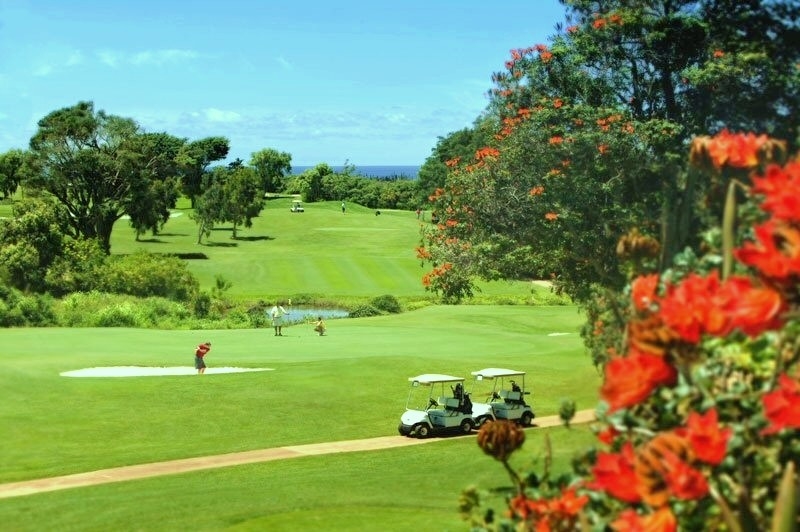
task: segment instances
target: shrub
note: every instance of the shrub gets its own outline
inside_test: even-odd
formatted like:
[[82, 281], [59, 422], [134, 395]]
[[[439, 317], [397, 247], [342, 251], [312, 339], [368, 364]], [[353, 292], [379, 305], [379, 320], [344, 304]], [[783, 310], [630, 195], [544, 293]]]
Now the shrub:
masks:
[[27, 296], [15, 289], [5, 286], [0, 286], [0, 326], [4, 327], [23, 326], [49, 326], [56, 323], [55, 315], [53, 311], [53, 301], [49, 296], [36, 294]]
[[397, 298], [391, 295], [383, 295], [372, 299], [370, 304], [381, 311], [394, 314], [402, 312], [402, 308]]
[[357, 306], [349, 312], [349, 317], [354, 318], [370, 317], [375, 316], [381, 315], [381, 311], [373, 306], [368, 304], [366, 304]]
[[124, 295], [94, 292], [70, 294], [57, 305], [58, 323], [63, 326], [74, 327], [145, 327], [168, 328], [185, 324], [191, 317], [191, 312], [185, 305], [164, 298], [154, 297], [142, 299]]
[[189, 272], [187, 264], [179, 258], [173, 256], [159, 255], [140, 251], [127, 256], [111, 257], [103, 269], [100, 287], [103, 291], [120, 294], [128, 294], [141, 297], [158, 296], [178, 301], [191, 301], [198, 292], [199, 284], [195, 277]]
[[106, 308], [102, 310], [95, 316], [96, 320], [93, 326], [102, 327], [140, 327], [140, 322], [136, 314], [135, 308], [130, 303], [124, 303]]

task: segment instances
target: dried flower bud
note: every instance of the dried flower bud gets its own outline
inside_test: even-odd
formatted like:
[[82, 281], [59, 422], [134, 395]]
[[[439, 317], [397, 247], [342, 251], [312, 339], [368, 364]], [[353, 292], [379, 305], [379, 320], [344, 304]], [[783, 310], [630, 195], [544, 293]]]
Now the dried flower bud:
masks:
[[477, 434], [477, 443], [485, 453], [502, 462], [506, 461], [514, 451], [521, 447], [525, 439], [525, 433], [523, 429], [515, 423], [507, 420], [498, 420], [484, 423]]

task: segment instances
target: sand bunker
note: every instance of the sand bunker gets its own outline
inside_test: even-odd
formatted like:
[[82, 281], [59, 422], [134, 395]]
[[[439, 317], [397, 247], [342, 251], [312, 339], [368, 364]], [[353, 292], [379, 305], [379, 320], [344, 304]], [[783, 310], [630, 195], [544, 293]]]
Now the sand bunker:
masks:
[[[166, 376], [197, 375], [197, 370], [190, 366], [168, 367], [119, 366], [112, 367], [101, 367], [87, 368], [71, 371], [61, 372], [60, 375], [66, 377], [130, 377], [153, 376]], [[208, 367], [205, 372], [206, 375], [212, 374], [235, 373], [263, 371], [272, 371], [272, 368], [252, 368], [230, 367]]]
[[554, 333], [549, 333], [548, 336], [552, 337], [557, 336], [561, 336], [573, 334], [574, 333], [566, 332], [552, 332]]

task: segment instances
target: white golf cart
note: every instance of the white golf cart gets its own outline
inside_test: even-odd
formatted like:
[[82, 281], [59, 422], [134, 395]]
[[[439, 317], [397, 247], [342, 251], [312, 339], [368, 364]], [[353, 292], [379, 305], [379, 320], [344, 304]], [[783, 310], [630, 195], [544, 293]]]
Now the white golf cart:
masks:
[[290, 212], [304, 212], [304, 207], [302, 206], [302, 202], [299, 200], [292, 200], [292, 205], [290, 209]]
[[502, 419], [514, 421], [523, 426], [530, 426], [535, 415], [530, 405], [526, 403], [525, 396], [530, 394], [525, 388], [525, 372], [501, 368], [487, 368], [471, 373], [477, 381], [492, 381], [492, 390], [487, 395], [489, 399], [488, 403], [475, 403], [490, 406], [496, 419]]
[[[436, 433], [449, 431], [469, 434], [478, 424], [474, 415], [474, 407], [468, 394], [464, 389], [464, 378], [440, 374], [424, 374], [409, 378], [411, 388], [407, 401], [405, 413], [401, 417], [401, 422], [398, 427], [399, 433], [404, 436], [415, 436], [424, 438]], [[491, 415], [491, 409], [485, 407], [478, 409], [484, 415]]]

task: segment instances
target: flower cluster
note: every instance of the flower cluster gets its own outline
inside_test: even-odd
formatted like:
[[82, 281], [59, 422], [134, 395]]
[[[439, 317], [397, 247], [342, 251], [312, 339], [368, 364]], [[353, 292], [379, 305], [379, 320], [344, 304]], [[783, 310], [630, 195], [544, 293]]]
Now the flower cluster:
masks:
[[[630, 283], [627, 317], [621, 341], [607, 347], [611, 357], [605, 365], [596, 435], [604, 450], [587, 456], [570, 483], [541, 497], [519, 494], [509, 502], [510, 515], [528, 530], [557, 530], [558, 521], [626, 530], [673, 531], [679, 529], [769, 529], [777, 520], [798, 527], [797, 500], [788, 493], [797, 488], [796, 468], [800, 459], [800, 189], [800, 161], [778, 164], [785, 154], [784, 144], [767, 137], [723, 131], [718, 136], [695, 139], [690, 156], [691, 163], [728, 177], [730, 187], [745, 188], [749, 200], [738, 209], [749, 214], [752, 227], [743, 226], [739, 235], [722, 236], [736, 243], [726, 252], [739, 262], [729, 271], [712, 267], [637, 275]], [[633, 256], [638, 234], [634, 230], [620, 246], [621, 251]], [[603, 338], [609, 325], [599, 321], [593, 329]], [[706, 264], [725, 263], [720, 256]], [[723, 220], [723, 229], [733, 225]]]

